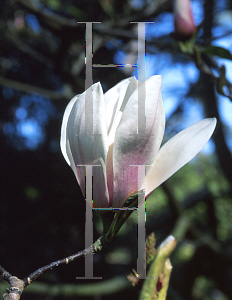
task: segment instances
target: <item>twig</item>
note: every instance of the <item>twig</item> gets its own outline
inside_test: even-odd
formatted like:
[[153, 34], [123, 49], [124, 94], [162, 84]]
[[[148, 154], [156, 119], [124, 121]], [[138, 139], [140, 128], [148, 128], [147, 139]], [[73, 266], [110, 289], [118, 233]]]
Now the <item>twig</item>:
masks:
[[91, 247], [84, 249], [86, 250], [81, 251], [76, 254], [70, 256], [66, 258], [61, 259], [51, 263], [39, 269], [32, 273], [27, 277], [23, 279], [24, 285], [25, 287], [29, 285], [33, 281], [35, 280], [46, 272], [53, 269], [54, 268], [64, 264], [67, 264], [82, 256], [84, 256], [87, 254], [92, 254], [95, 252], [95, 248], [94, 245], [89, 246]]
[[225, 33], [215, 37], [207, 38], [203, 41], [203, 44], [204, 46], [211, 45], [213, 41], [229, 36], [231, 36], [232, 32], [232, 31], [229, 31]]
[[[42, 17], [42, 21], [52, 28], [57, 29], [61, 29], [65, 27], [72, 28], [78, 28], [76, 23], [76, 19], [72, 18], [67, 18], [49, 10], [48, 8], [40, 6], [31, 1], [25, 0], [16, 0], [21, 4], [28, 9], [32, 11], [36, 14]], [[167, 10], [171, 9], [171, 0], [160, 0], [158, 1], [153, 1], [151, 5], [149, 5], [142, 11], [133, 15], [123, 18], [118, 19], [120, 20], [107, 21], [103, 23], [107, 26], [111, 28], [120, 27], [124, 27], [128, 26], [130, 21], [142, 21], [147, 20], [154, 17], [160, 13]]]
[[19, 300], [24, 289], [39, 277], [48, 271], [53, 269], [54, 268], [64, 264], [68, 264], [68, 263], [73, 261], [80, 257], [90, 254], [93, 254], [102, 249], [102, 246], [104, 242], [104, 238], [102, 235], [96, 242], [89, 247], [75, 254], [65, 258], [58, 260], [47, 265], [41, 268], [40, 268], [22, 280], [17, 278], [18, 277], [13, 276], [1, 266], [0, 267], [0, 275], [2, 275], [3, 279], [9, 283], [11, 287], [6, 291], [8, 292], [3, 295], [3, 300]]
[[10, 283], [10, 277], [11, 277], [13, 276], [0, 265], [0, 274], [3, 278], [3, 279], [9, 283]]
[[25, 43], [15, 35], [13, 34], [9, 36], [8, 39], [11, 40], [18, 49], [24, 53], [28, 54], [29, 56], [38, 61], [46, 65], [50, 68], [53, 68], [53, 61], [52, 61], [42, 54]]
[[41, 88], [27, 84], [13, 80], [8, 79], [1, 77], [0, 78], [0, 85], [6, 86], [11, 88], [19, 90], [23, 92], [30, 93], [38, 93], [47, 96], [52, 99], [55, 100], [68, 99], [72, 98], [70, 96], [70, 91], [69, 91], [66, 93], [65, 91], [61, 92], [56, 92], [54, 91]]
[[[139, 298], [140, 300], [157, 299], [157, 295], [162, 291], [161, 295], [166, 293], [168, 285], [171, 268], [170, 262], [167, 261], [167, 260], [175, 248], [177, 240], [173, 236], [169, 236], [160, 246], [157, 252], [156, 258], [151, 264], [147, 277], [143, 285], [141, 293]], [[164, 273], [166, 274], [167, 278], [164, 278]], [[169, 273], [168, 277], [166, 271], [170, 272]], [[154, 298], [151, 298], [153, 294]], [[158, 298], [159, 299], [165, 299], [163, 298]], [[164, 291], [161, 290], [164, 289]]]
[[[212, 58], [205, 54], [202, 54], [201, 57], [201, 62], [200, 64], [196, 63], [198, 70], [204, 74], [208, 75], [212, 78], [218, 82], [219, 78], [220, 80], [221, 71], [219, 66], [215, 59]], [[225, 93], [225, 96], [229, 98], [232, 102], [232, 85], [228, 79], [226, 77], [224, 85], [228, 88], [228, 92], [227, 96]], [[216, 76], [213, 71], [214, 68], [219, 74], [219, 76]]]
[[164, 264], [163, 273], [163, 280], [162, 287], [159, 293], [158, 292], [158, 296], [157, 300], [165, 300], [167, 295], [167, 292], [169, 284], [170, 277], [172, 269], [172, 266], [169, 258], [167, 258]]

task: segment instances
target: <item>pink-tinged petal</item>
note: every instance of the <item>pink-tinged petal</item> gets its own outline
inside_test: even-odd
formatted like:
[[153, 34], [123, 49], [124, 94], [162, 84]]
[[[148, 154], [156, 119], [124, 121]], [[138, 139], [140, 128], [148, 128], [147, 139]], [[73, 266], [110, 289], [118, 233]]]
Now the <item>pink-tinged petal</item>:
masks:
[[114, 177], [113, 168], [113, 145], [115, 144], [111, 144], [109, 147], [107, 155], [106, 171], [107, 173], [107, 182], [109, 197], [109, 207], [112, 207], [114, 194], [114, 185], [113, 181]]
[[120, 82], [112, 88], [106, 92], [104, 96], [106, 109], [106, 122], [108, 135], [110, 136], [110, 140], [109, 145], [113, 142], [116, 129], [118, 125], [117, 119], [118, 121], [118, 114], [121, 109], [125, 107], [125, 106], [129, 98], [134, 91], [137, 87], [137, 81], [135, 77], [130, 77]]
[[178, 37], [179, 38], [183, 39], [191, 37], [196, 31], [196, 28], [191, 9], [190, 2], [189, 0], [174, 0], [174, 21], [175, 33]]
[[215, 128], [216, 124], [216, 118], [210, 119], [205, 119], [193, 125], [182, 131], [176, 135], [162, 146], [159, 151], [155, 159], [154, 164], [147, 174], [146, 179], [146, 196], [148, 197], [154, 190], [183, 166], [196, 156], [200, 152], [211, 136]]
[[151, 165], [154, 161], [163, 138], [165, 123], [165, 118], [161, 95], [161, 76], [153, 76], [145, 81], [146, 93], [145, 107], [146, 127], [146, 134], [137, 135], [138, 117], [138, 90], [134, 91], [134, 92], [128, 101], [123, 112], [121, 120], [116, 132], [113, 153], [114, 189], [114, 194], [113, 207], [121, 207], [124, 201], [132, 194], [138, 190], [138, 178], [138, 168], [132, 165]]
[[[105, 119], [105, 109], [104, 98], [100, 82], [91, 87], [77, 98], [72, 105], [66, 126], [66, 133], [67, 145], [69, 145], [71, 154], [75, 165], [71, 164], [72, 167], [82, 191], [84, 197], [85, 195], [85, 167], [79, 166], [77, 165], [100, 165], [92, 168], [93, 174], [93, 206], [99, 208], [104, 207], [108, 207], [108, 192], [106, 180], [106, 159], [108, 148], [107, 133]], [[93, 101], [93, 134], [86, 133], [86, 128], [85, 111], [89, 101]], [[91, 91], [92, 93], [92, 99], [88, 96]]]

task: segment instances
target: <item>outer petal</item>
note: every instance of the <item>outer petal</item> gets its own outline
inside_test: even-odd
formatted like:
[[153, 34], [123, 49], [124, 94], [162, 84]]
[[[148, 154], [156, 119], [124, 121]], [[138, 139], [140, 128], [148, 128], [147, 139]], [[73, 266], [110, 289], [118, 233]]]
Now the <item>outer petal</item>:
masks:
[[205, 119], [193, 125], [182, 131], [176, 135], [161, 147], [156, 158], [155, 159], [153, 167], [149, 171], [146, 177], [146, 196], [149, 196], [154, 189], [156, 188], [171, 176], [183, 166], [198, 154], [207, 142], [211, 136], [215, 128], [216, 124], [216, 118], [210, 119]]
[[[106, 181], [106, 157], [108, 149], [105, 116], [105, 110], [104, 97], [100, 83], [95, 84], [82, 94], [67, 108], [67, 115], [70, 110], [70, 114], [66, 122], [66, 115], [65, 116], [64, 124], [67, 122], [66, 129], [66, 138], [67, 142], [66, 152], [70, 161], [73, 157], [75, 164], [71, 164], [83, 194], [85, 197], [85, 168], [77, 165], [101, 165], [99, 166], [93, 167], [93, 200], [94, 207], [108, 207], [108, 191]], [[85, 131], [86, 127], [85, 118], [85, 108], [89, 101], [93, 101], [93, 134], [87, 135]], [[88, 96], [91, 91], [92, 93], [92, 99]], [[71, 156], [70, 158], [69, 151], [68, 146], [70, 149]]]
[[71, 166], [71, 160], [73, 160], [72, 157], [70, 149], [69, 144], [67, 141], [66, 134], [67, 125], [69, 116], [74, 104], [77, 100], [78, 99], [78, 95], [74, 97], [73, 97], [66, 108], [64, 114], [62, 122], [61, 132], [61, 136], [60, 145], [62, 153], [67, 163]]
[[134, 92], [128, 101], [123, 112], [122, 118], [116, 132], [113, 153], [114, 183], [114, 196], [113, 207], [121, 207], [126, 198], [138, 190], [138, 177], [138, 168], [130, 165], [140, 165], [144, 164], [149, 165], [153, 164], [156, 155], [160, 146], [163, 137], [165, 122], [165, 118], [161, 95], [161, 76], [153, 76], [145, 81], [146, 91], [145, 109], [146, 121], [146, 134], [136, 136], [138, 119], [138, 89]]
[[114, 140], [115, 132], [121, 117], [121, 114], [119, 114], [120, 109], [122, 111], [131, 95], [137, 87], [137, 81], [135, 77], [130, 77], [120, 82], [112, 88], [106, 92], [104, 96], [105, 100], [106, 110], [106, 118], [107, 130], [109, 138], [109, 144], [111, 144]]

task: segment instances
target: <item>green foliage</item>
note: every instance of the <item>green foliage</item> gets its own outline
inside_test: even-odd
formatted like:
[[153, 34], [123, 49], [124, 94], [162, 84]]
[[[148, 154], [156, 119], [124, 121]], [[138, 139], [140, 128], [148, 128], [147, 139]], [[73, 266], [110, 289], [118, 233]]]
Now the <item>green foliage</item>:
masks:
[[175, 263], [180, 263], [180, 264], [191, 260], [195, 252], [196, 248], [194, 244], [190, 242], [186, 241], [182, 243], [181, 244], [177, 249], [175, 253]]
[[39, 190], [36, 187], [32, 186], [28, 186], [27, 188], [26, 186], [24, 193], [25, 191], [25, 194], [28, 199], [29, 200], [33, 201], [38, 199], [40, 194]]
[[208, 54], [212, 56], [217, 56], [224, 59], [232, 60], [232, 55], [230, 51], [222, 47], [211, 45], [201, 49], [201, 52]]
[[[229, 300], [223, 293], [216, 289], [214, 289], [214, 282], [211, 280], [203, 276], [198, 276], [200, 277], [197, 277], [194, 283], [193, 290], [193, 296], [195, 300], [215, 300], [213, 299], [222, 300]], [[216, 299], [215, 297], [214, 295], [216, 295]]]
[[149, 217], [151, 217], [157, 215], [161, 213], [161, 211], [164, 211], [167, 206], [168, 202], [168, 200], [167, 196], [161, 187], [158, 187], [152, 194], [146, 202], [146, 210]]
[[72, 16], [78, 19], [80, 19], [84, 17], [85, 15], [86, 17], [86, 13], [77, 7], [73, 5], [66, 5], [65, 7], [65, 11], [71, 15]]
[[232, 236], [232, 226], [231, 222], [232, 218], [232, 202], [230, 198], [221, 196], [223, 197], [218, 197], [215, 201], [215, 205], [217, 221], [218, 222], [217, 227], [217, 236], [219, 240], [224, 241], [231, 240]]
[[43, 4], [45, 5], [53, 9], [53, 10], [57, 10], [61, 9], [62, 6], [62, 2], [59, 0], [45, 0], [41, 2], [45, 3]]

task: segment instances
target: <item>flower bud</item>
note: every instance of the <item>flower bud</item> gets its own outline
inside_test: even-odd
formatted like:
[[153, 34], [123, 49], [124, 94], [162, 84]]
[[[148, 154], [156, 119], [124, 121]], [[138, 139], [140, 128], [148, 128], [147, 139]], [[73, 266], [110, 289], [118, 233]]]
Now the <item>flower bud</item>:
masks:
[[190, 2], [189, 0], [174, 0], [174, 22], [175, 34], [178, 39], [183, 40], [189, 39], [196, 31], [196, 28], [191, 9]]

